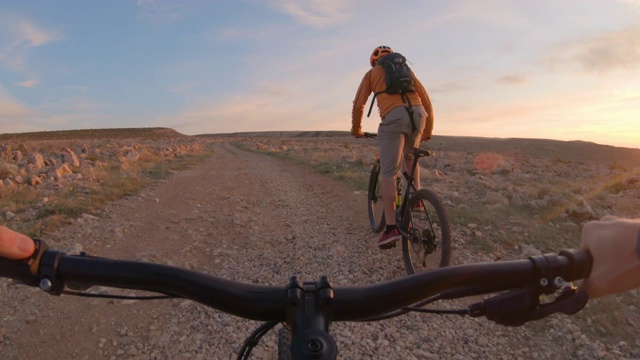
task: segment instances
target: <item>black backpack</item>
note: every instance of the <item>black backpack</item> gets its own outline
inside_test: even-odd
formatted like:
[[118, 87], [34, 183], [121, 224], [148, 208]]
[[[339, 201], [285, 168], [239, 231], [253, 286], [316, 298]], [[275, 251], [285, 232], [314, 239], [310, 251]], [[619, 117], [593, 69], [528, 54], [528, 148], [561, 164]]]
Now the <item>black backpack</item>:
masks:
[[385, 74], [386, 89], [383, 91], [375, 93], [374, 94], [367, 117], [369, 117], [372, 110], [373, 104], [377, 95], [384, 93], [392, 95], [396, 94], [400, 95], [405, 103], [408, 104], [408, 110], [412, 119], [413, 117], [411, 105], [405, 95], [408, 92], [415, 92], [415, 82], [411, 75], [411, 72], [404, 56], [399, 53], [392, 53], [387, 55], [386, 55], [377, 60], [377, 64], [383, 67]]
[[404, 56], [398, 53], [391, 53], [379, 59], [377, 63], [383, 67], [385, 72], [385, 81], [387, 87], [384, 92], [388, 94], [403, 94], [407, 92], [415, 92], [415, 88], [414, 81], [411, 75], [410, 69], [407, 64]]

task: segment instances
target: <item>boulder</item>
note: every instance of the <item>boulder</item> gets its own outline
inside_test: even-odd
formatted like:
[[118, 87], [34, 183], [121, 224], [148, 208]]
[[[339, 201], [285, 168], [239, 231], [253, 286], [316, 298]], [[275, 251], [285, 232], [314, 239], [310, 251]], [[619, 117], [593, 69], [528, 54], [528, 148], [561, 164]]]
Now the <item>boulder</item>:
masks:
[[73, 167], [80, 167], [80, 162], [76, 154], [70, 149], [68, 147], [62, 155], [63, 159], [63, 163], [66, 163]]
[[64, 176], [72, 174], [73, 172], [67, 163], [62, 163], [53, 170], [52, 176], [57, 180], [61, 180]]

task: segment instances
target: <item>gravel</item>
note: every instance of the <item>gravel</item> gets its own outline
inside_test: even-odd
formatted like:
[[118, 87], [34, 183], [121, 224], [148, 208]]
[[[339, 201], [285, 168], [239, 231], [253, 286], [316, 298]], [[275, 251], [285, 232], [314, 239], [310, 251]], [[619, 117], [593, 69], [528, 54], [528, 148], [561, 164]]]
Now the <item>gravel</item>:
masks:
[[[119, 259], [136, 259], [174, 265], [234, 280], [265, 285], [285, 285], [292, 274], [304, 281], [316, 280], [327, 274], [335, 286], [366, 285], [405, 276], [400, 247], [382, 252], [375, 247], [376, 235], [370, 232], [365, 211], [365, 194], [302, 167], [265, 155], [242, 151], [221, 140], [216, 143], [213, 157], [194, 168], [175, 174], [171, 178], [144, 190], [138, 195], [111, 204], [100, 212], [79, 218], [76, 222], [44, 239], [54, 248]], [[0, 283], [0, 305], [3, 310], [0, 326], [0, 357], [7, 359], [234, 359], [243, 341], [259, 324], [253, 321], [240, 319], [184, 299], [153, 301], [91, 299], [68, 296], [53, 297], [3, 279]], [[556, 316], [518, 328], [503, 328], [483, 319], [417, 314], [410, 314], [395, 319], [370, 323], [334, 323], [330, 330], [338, 343], [340, 359], [632, 359], [640, 356], [625, 343], [605, 344], [586, 337], [568, 316]], [[276, 359], [276, 334], [272, 332], [266, 335], [252, 354], [254, 359]], [[471, 258], [464, 248], [454, 245], [454, 261], [461, 264]], [[132, 294], [130, 290], [94, 288], [93, 292]], [[463, 303], [457, 302], [446, 306], [459, 306]]]

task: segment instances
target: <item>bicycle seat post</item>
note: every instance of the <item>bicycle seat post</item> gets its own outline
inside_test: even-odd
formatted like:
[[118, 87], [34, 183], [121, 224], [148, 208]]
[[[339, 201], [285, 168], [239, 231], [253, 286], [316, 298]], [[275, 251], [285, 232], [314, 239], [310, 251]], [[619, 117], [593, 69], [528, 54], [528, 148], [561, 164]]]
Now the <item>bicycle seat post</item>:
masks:
[[[425, 150], [418, 148], [413, 148], [411, 152], [413, 158], [412, 165], [411, 169], [406, 169], [403, 174], [409, 184], [410, 182], [414, 188], [415, 187], [414, 182], [421, 180], [415, 178], [415, 171], [419, 165], [418, 162], [421, 157], [429, 156], [433, 156], [433, 153], [429, 150]], [[410, 187], [412, 186], [407, 186]]]
[[415, 173], [415, 169], [416, 169], [418, 165], [418, 161], [419, 157], [417, 156], [415, 152], [414, 153], [413, 159], [412, 161], [412, 165], [410, 169], [406, 169], [406, 166], [402, 174], [404, 178], [405, 178], [407, 187], [406, 189], [408, 194], [412, 188], [415, 188], [415, 183], [414, 183], [416, 179], [414, 177]]
[[333, 290], [326, 276], [322, 276], [319, 282], [304, 282], [302, 287], [296, 277], [291, 277], [287, 292], [286, 321], [292, 333], [291, 344], [291, 353], [295, 359], [337, 359], [337, 346], [335, 340], [328, 333], [329, 322], [333, 301]]

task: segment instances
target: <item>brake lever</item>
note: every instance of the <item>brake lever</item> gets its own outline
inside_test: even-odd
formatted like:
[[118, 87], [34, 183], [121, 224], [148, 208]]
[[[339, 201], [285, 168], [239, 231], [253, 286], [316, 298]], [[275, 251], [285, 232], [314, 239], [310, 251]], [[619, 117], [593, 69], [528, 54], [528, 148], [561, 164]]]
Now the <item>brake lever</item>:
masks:
[[532, 312], [513, 319], [513, 324], [508, 323], [503, 325], [510, 326], [519, 326], [529, 321], [538, 320], [558, 312], [567, 315], [572, 315], [582, 310], [588, 301], [588, 294], [584, 291], [578, 291], [574, 288], [565, 288], [557, 298], [553, 302], [541, 305]]
[[481, 302], [473, 304], [468, 307], [469, 315], [473, 317], [485, 316], [498, 324], [505, 326], [520, 326], [530, 321], [539, 320], [552, 314], [558, 312], [568, 315], [574, 314], [581, 310], [586, 304], [588, 300], [587, 292], [579, 291], [572, 287], [565, 287], [559, 293], [555, 300], [548, 303], [540, 304], [540, 299], [527, 288], [520, 288], [492, 297]]

